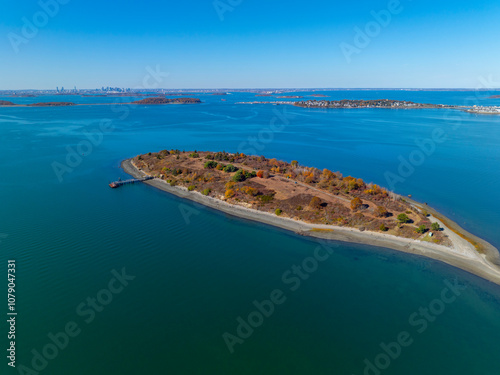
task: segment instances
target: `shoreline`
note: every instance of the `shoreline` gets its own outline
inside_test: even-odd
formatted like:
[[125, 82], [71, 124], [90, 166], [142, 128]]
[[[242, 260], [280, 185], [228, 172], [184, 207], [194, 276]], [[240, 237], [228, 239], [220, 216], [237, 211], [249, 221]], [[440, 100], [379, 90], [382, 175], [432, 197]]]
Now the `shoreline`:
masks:
[[[184, 188], [171, 186], [167, 182], [155, 178], [144, 183], [181, 198], [187, 199], [233, 216], [270, 225], [293, 232], [300, 235], [329, 240], [333, 240], [367, 245], [385, 248], [423, 256], [440, 261], [500, 285], [500, 255], [497, 249], [487, 242], [465, 231], [457, 224], [427, 206], [424, 209], [431, 213], [433, 220], [438, 221], [442, 226], [453, 243], [453, 248], [424, 241], [416, 240], [380, 233], [330, 225], [312, 224], [274, 215], [269, 213], [227, 203], [218, 199], [205, 196], [196, 191], [189, 192]], [[137, 169], [130, 158], [121, 162], [121, 168], [128, 174], [137, 179], [148, 175]], [[463, 238], [464, 236], [480, 244], [485, 254], [480, 254], [470, 240]], [[420, 203], [408, 200], [413, 204], [419, 207], [424, 207]]]

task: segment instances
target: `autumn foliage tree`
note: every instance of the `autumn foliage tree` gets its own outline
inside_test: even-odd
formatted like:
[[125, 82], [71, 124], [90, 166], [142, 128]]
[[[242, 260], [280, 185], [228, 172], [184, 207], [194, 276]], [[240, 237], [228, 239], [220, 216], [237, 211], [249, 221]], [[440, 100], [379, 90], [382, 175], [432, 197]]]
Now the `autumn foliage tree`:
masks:
[[355, 211], [362, 207], [363, 203], [361, 199], [357, 197], [351, 200], [351, 208], [354, 212]]
[[375, 215], [378, 217], [386, 217], [390, 214], [389, 213], [385, 207], [381, 206], [377, 206], [375, 210]]
[[310, 202], [309, 205], [311, 208], [316, 209], [320, 209], [321, 207], [321, 199], [317, 197], [313, 197]]

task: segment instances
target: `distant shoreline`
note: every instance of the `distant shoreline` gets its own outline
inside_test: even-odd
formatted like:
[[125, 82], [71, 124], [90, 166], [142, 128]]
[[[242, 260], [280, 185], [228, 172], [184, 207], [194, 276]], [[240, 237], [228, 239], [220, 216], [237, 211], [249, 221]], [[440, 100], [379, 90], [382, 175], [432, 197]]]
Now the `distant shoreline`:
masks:
[[[450, 248], [432, 243], [368, 231], [361, 231], [357, 229], [328, 225], [311, 224], [287, 218], [277, 216], [257, 210], [235, 205], [210, 197], [205, 196], [195, 191], [188, 192], [185, 188], [173, 186], [162, 180], [156, 179], [144, 183], [176, 196], [190, 200], [237, 217], [270, 225], [284, 229], [301, 235], [323, 239], [362, 244], [396, 250], [407, 253], [419, 255], [438, 260], [473, 274], [500, 285], [500, 257], [497, 249], [485, 241], [469, 234], [455, 223], [427, 207], [424, 208], [434, 215], [433, 220], [438, 221], [453, 239], [457, 248]], [[136, 178], [145, 177], [147, 174], [137, 169], [133, 163], [132, 158], [122, 161], [121, 166], [126, 173]], [[471, 243], [465, 240], [458, 235], [454, 235], [455, 231], [466, 236], [471, 236], [475, 240], [480, 242], [485, 254], [479, 254]], [[412, 202], [420, 206], [417, 202]]]

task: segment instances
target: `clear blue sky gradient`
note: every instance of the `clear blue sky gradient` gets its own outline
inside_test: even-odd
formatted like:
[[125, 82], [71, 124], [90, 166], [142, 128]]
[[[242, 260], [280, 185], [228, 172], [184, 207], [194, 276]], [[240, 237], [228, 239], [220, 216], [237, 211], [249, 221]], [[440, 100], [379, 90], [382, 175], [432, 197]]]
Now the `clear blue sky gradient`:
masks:
[[[352, 1], [312, 0], [307, 2], [275, 0], [220, 0], [218, 4], [227, 4], [233, 10], [224, 12], [222, 21], [211, 0], [174, 1], [170, 0], [117, 1], [70, 0], [39, 30], [36, 36], [28, 38], [15, 51], [10, 40], [14, 34], [22, 37], [23, 17], [29, 20], [42, 9], [37, 1], [20, 0], [16, 2], [4, 2], [0, 19], [0, 89], [39, 89], [61, 87], [91, 88], [105, 86], [140, 87], [147, 73], [146, 68], [160, 66], [160, 70], [170, 74], [158, 86], [168, 88], [263, 88], [268, 87], [383, 88], [477, 88], [482, 77], [491, 77], [500, 86], [500, 2], [496, 0], [483, 1], [457, 0], [401, 0], [402, 12], [392, 15], [390, 22], [372, 37], [367, 45], [357, 48], [354, 42], [357, 27], [363, 30], [374, 18], [372, 13], [388, 9], [388, 1]], [[340, 46], [343, 42], [359, 49], [347, 61]]]

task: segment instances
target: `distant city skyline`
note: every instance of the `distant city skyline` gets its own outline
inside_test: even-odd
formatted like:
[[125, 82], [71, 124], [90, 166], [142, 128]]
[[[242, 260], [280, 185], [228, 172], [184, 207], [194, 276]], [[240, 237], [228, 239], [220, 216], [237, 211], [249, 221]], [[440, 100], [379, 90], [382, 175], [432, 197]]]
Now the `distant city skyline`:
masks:
[[84, 3], [66, 0], [42, 0], [28, 3], [5, 3], [0, 24], [0, 65], [5, 73], [0, 76], [0, 90], [55, 89], [59, 87], [90, 89], [105, 86], [138, 89], [263, 89], [267, 88], [366, 89], [492, 89], [500, 87], [500, 50], [497, 39], [500, 32], [500, 4], [492, 0], [472, 2], [463, 0], [453, 1], [408, 0], [360, 1], [354, 6], [350, 3], [320, 0], [305, 4], [281, 1], [209, 0], [185, 2], [136, 1], [126, 0], [118, 5], [90, 0]]

